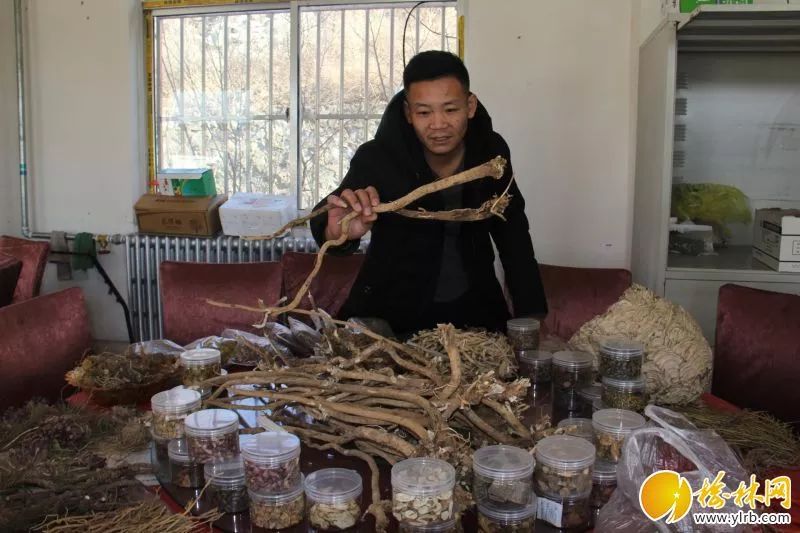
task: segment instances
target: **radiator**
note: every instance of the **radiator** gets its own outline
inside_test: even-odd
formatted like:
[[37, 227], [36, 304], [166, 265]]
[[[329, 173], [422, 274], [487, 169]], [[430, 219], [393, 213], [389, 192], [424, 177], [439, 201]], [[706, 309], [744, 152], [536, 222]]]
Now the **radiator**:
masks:
[[126, 236], [128, 295], [128, 300], [134, 336], [137, 342], [162, 338], [160, 283], [160, 265], [162, 261], [177, 261], [215, 263], [239, 263], [269, 261], [279, 261], [284, 251], [315, 252], [319, 249], [312, 237], [286, 237], [279, 239], [250, 241], [235, 237], [201, 238], [131, 234]]

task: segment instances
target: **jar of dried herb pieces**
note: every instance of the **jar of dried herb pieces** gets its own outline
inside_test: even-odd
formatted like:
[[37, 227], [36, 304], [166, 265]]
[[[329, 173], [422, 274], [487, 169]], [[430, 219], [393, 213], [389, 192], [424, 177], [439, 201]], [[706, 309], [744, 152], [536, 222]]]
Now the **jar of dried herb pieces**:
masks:
[[231, 410], [219, 409], [208, 409], [195, 412], [187, 416], [185, 420], [185, 432], [190, 456], [198, 462], [206, 463], [234, 457], [240, 454], [238, 432], [239, 420], [237, 414]]
[[298, 437], [290, 433], [279, 431], [268, 431], [257, 435], [242, 447], [242, 455], [244, 462], [248, 488], [253, 491], [267, 493], [279, 493], [294, 489], [300, 481], [300, 468], [299, 464], [300, 448], [300, 441]]
[[601, 340], [599, 344], [599, 372], [601, 376], [624, 380], [640, 378], [644, 356], [644, 344], [633, 340], [617, 337], [609, 337]]
[[399, 533], [459, 533], [461, 530], [459, 521], [454, 517], [449, 520], [442, 522], [418, 525], [415, 525], [407, 523], [399, 523]]
[[537, 319], [531, 318], [516, 318], [507, 321], [507, 334], [509, 342], [514, 350], [536, 350], [539, 348], [540, 336], [540, 323]]
[[173, 485], [184, 488], [198, 488], [204, 486], [203, 465], [190, 457], [187, 444], [185, 439], [175, 439], [170, 441], [168, 448], [168, 452], [170, 464], [170, 480]]
[[627, 410], [609, 408], [595, 412], [592, 419], [597, 441], [597, 458], [606, 461], [617, 463], [620, 458], [625, 438], [633, 431], [645, 426], [645, 419], [637, 413]]
[[578, 496], [574, 496], [563, 498], [540, 497], [537, 501], [537, 518], [554, 526], [562, 530], [575, 531], [585, 531], [589, 526], [591, 519], [591, 510], [589, 504], [589, 494]]
[[546, 351], [534, 350], [517, 350], [515, 353], [519, 368], [518, 373], [521, 378], [526, 377], [530, 379], [531, 385], [549, 384], [552, 379], [552, 353]]
[[455, 468], [443, 460], [432, 458], [411, 458], [396, 463], [391, 470], [393, 513], [398, 522], [413, 525], [422, 525], [447, 521], [453, 516]]
[[555, 498], [563, 498], [577, 496], [588, 496], [592, 483], [592, 473], [596, 450], [594, 445], [584, 439], [568, 435], [556, 435], [543, 438], [537, 445], [535, 453], [536, 462], [535, 469], [535, 489], [537, 494]]
[[591, 443], [594, 443], [595, 437], [591, 418], [573, 417], [575, 418], [567, 418], [562, 420], [557, 424], [557, 428], [563, 428], [565, 433], [565, 434], [575, 436], [586, 440]]
[[204, 398], [211, 394], [211, 387], [207, 386], [201, 388], [200, 384], [206, 380], [221, 375], [221, 355], [219, 350], [208, 348], [201, 348], [184, 351], [180, 357], [180, 362], [183, 369], [183, 385], [200, 391], [201, 394]]
[[570, 410], [577, 410], [579, 405], [578, 391], [590, 385], [593, 381], [593, 356], [587, 352], [571, 351], [562, 351], [554, 353], [552, 358], [553, 370], [553, 387], [555, 404]]
[[529, 492], [528, 499], [524, 505], [511, 507], [505, 505], [487, 501], [477, 503], [478, 517], [478, 530], [482, 533], [529, 533], [534, 532], [537, 508], [537, 500], [535, 494]]
[[154, 435], [168, 439], [180, 438], [184, 437], [184, 419], [188, 415], [199, 410], [201, 406], [201, 395], [198, 391], [181, 387], [177, 387], [170, 390], [160, 392], [151, 397], [152, 421], [152, 430]]
[[593, 479], [592, 490], [590, 496], [590, 506], [594, 509], [598, 509], [607, 504], [617, 485], [617, 464], [601, 460], [596, 460], [593, 472]]
[[602, 386], [600, 383], [592, 383], [591, 385], [582, 388], [578, 391], [578, 395], [580, 406], [578, 410], [581, 414], [582, 417], [590, 418], [592, 413], [593, 404], [594, 400], [601, 398]]
[[473, 496], [476, 503], [487, 502], [505, 505], [509, 507], [524, 507], [528, 502], [532, 488], [532, 477], [534, 466], [533, 456], [527, 451], [517, 447], [505, 445], [494, 445], [481, 448], [473, 454]]
[[205, 478], [209, 483], [209, 491], [219, 510], [226, 513], [235, 513], [242, 512], [248, 509], [249, 502], [245, 478], [244, 466], [241, 456], [232, 459], [219, 462], [206, 463], [204, 470]]
[[251, 523], [258, 527], [271, 530], [288, 528], [304, 521], [305, 508], [303, 484], [301, 475], [301, 483], [294, 490], [278, 494], [268, 494], [248, 491], [250, 501], [249, 512]]
[[354, 470], [338, 468], [329, 468], [314, 472], [305, 478], [305, 488], [307, 511], [311, 527], [319, 531], [341, 531], [354, 527], [361, 517], [362, 480], [360, 474]]
[[648, 401], [648, 396], [646, 392], [646, 384], [643, 378], [631, 380], [620, 380], [607, 377], [603, 377], [602, 382], [602, 394], [601, 398], [604, 405], [608, 408], [624, 409], [637, 412], [642, 413]]

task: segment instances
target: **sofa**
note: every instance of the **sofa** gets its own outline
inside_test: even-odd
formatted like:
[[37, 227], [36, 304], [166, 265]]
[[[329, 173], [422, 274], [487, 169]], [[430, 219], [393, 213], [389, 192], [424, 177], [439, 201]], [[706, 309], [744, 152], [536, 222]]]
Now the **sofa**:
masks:
[[41, 286], [49, 252], [49, 242], [37, 241], [2, 235], [0, 239], [0, 253], [13, 257], [21, 262], [21, 269], [14, 293], [13, 302], [20, 302], [38, 296]]

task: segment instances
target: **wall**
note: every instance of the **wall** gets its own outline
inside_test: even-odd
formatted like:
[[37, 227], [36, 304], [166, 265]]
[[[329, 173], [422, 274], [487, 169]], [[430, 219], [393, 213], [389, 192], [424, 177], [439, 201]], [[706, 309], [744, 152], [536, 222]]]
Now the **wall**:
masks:
[[525, 198], [537, 257], [544, 263], [590, 267], [628, 267], [630, 256], [635, 135], [636, 70], [638, 58], [638, 2], [623, 0], [602, 2], [602, 8], [589, 9], [585, 0], [561, 0], [557, 2], [530, 2], [526, 0], [508, 0], [501, 2], [469, 2], [466, 17], [466, 60], [471, 73], [473, 89], [492, 115], [495, 127], [510, 144], [516, 179]]
[[[510, 143], [517, 177], [527, 201], [537, 255], [543, 262], [582, 266], [625, 267], [629, 265], [633, 166], [637, 27], [640, 0], [614, 0], [590, 10], [588, 0], [560, 0], [556, 2], [465, 0], [467, 19], [467, 58], [476, 90], [492, 114], [496, 125]], [[26, 0], [27, 48], [30, 123], [30, 160], [35, 231], [124, 233], [135, 230], [132, 206], [144, 188], [145, 165], [141, 11], [139, 0]], [[17, 172], [12, 1], [0, 2], [0, 165], [0, 231], [19, 234]], [[56, 282], [53, 266], [48, 267], [44, 289], [48, 291], [71, 285], [81, 286], [87, 295], [95, 338], [125, 339], [122, 313], [94, 271], [71, 282]], [[119, 288], [126, 294], [124, 249], [118, 246], [101, 259]]]

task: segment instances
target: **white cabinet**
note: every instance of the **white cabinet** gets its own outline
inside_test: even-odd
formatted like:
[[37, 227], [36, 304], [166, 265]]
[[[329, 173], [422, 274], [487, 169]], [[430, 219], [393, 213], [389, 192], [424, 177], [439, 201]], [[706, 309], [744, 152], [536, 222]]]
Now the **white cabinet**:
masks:
[[638, 97], [637, 150], [632, 257], [633, 280], [684, 306], [700, 323], [708, 339], [713, 343], [718, 288], [725, 283], [735, 283], [778, 292], [800, 293], [800, 274], [779, 274], [751, 258], [752, 231], [752, 224], [731, 224], [728, 244], [714, 255], [688, 256], [668, 254], [670, 209], [673, 185], [681, 183], [718, 183], [737, 187], [748, 197], [750, 210], [765, 207], [800, 207], [800, 5], [704, 6], [693, 14], [665, 21], [640, 47]]

